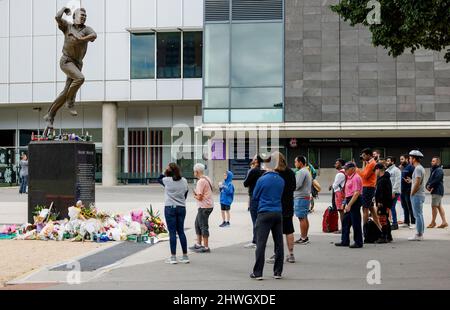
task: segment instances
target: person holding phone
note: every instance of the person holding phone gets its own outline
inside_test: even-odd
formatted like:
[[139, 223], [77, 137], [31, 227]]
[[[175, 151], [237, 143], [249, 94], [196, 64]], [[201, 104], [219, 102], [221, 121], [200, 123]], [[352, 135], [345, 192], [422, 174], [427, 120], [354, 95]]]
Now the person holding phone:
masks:
[[[181, 174], [179, 166], [175, 163], [170, 163], [163, 174], [158, 178], [158, 182], [164, 186], [165, 208], [165, 217], [169, 232], [171, 257], [165, 261], [170, 264], [185, 263], [189, 263], [189, 260], [187, 252], [187, 241], [184, 229], [184, 223], [186, 215], [186, 201], [188, 190], [188, 184], [186, 179]], [[182, 249], [183, 255], [178, 261], [176, 257], [177, 233]]]

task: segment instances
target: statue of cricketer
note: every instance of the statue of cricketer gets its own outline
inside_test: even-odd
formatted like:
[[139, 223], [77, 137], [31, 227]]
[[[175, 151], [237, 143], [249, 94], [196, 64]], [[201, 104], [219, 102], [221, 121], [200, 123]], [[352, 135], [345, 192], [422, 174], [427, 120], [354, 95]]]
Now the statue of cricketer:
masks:
[[53, 127], [54, 119], [58, 110], [65, 104], [72, 116], [77, 116], [77, 112], [74, 107], [75, 100], [77, 92], [83, 83], [85, 79], [82, 73], [83, 59], [87, 50], [88, 42], [93, 42], [98, 36], [91, 27], [85, 25], [87, 16], [85, 8], [78, 8], [73, 13], [73, 23], [70, 23], [63, 19], [63, 14], [70, 15], [72, 11], [68, 8], [64, 7], [56, 14], [55, 18], [58, 24], [58, 28], [64, 33], [64, 37], [63, 54], [60, 60], [60, 67], [67, 77], [65, 87], [52, 104], [43, 119], [47, 122], [47, 126], [44, 132], [44, 136], [47, 136], [49, 132]]

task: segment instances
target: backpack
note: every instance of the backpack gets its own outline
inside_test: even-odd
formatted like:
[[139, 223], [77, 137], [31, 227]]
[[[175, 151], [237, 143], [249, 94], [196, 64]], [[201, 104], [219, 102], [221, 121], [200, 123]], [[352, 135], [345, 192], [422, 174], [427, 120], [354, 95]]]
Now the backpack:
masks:
[[316, 179], [317, 175], [317, 171], [311, 163], [308, 163], [307, 166], [307, 168], [310, 173], [313, 180]]
[[336, 209], [330, 206], [325, 211], [323, 217], [322, 226], [323, 232], [328, 233], [338, 231], [338, 224], [339, 218], [338, 213]]
[[365, 223], [363, 228], [364, 234], [364, 243], [375, 243], [381, 236], [381, 232], [378, 227], [373, 220], [369, 218], [368, 222], [366, 224]]

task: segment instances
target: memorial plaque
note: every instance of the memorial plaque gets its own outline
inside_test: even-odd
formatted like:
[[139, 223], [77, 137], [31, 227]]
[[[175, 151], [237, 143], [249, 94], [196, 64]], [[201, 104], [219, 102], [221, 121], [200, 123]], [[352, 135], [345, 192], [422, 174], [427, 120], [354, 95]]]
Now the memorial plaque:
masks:
[[28, 221], [32, 222], [34, 208], [38, 205], [44, 205], [49, 206], [53, 202], [53, 207], [61, 219], [67, 217], [69, 207], [75, 204], [77, 200], [82, 200], [85, 205], [95, 202], [95, 145], [91, 142], [67, 141], [38, 141], [29, 143], [29, 168]]

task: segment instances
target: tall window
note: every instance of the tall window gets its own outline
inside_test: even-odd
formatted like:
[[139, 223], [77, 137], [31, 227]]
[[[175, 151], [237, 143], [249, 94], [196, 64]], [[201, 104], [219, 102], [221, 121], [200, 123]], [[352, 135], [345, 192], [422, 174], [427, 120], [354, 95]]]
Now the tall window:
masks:
[[151, 79], [155, 77], [155, 35], [152, 33], [145, 33], [139, 34], [131, 33], [131, 79]]
[[232, 87], [259, 87], [264, 86], [271, 87], [275, 86], [282, 87], [283, 81], [283, 37], [283, 23], [249, 23], [247, 24], [232, 24], [231, 47], [232, 45], [231, 81]]
[[157, 78], [181, 78], [181, 33], [158, 33], [157, 38]]
[[315, 167], [320, 167], [320, 148], [316, 148], [313, 147], [309, 148], [308, 149], [308, 153], [307, 157], [308, 162], [312, 164]]
[[[283, 62], [284, 26], [282, 22], [267, 19], [258, 15], [258, 19], [267, 20], [267, 22], [255, 22], [250, 19], [221, 23], [205, 23], [205, 85], [203, 105], [203, 119], [205, 123], [216, 123], [281, 122], [283, 118]], [[258, 2], [248, 4], [257, 10]], [[246, 12], [252, 17], [251, 10], [247, 7]], [[237, 11], [243, 7], [236, 6]], [[266, 11], [271, 12], [272, 8]]]
[[340, 148], [340, 157], [346, 161], [350, 161], [353, 160], [353, 151], [351, 147], [342, 147], [344, 148]]
[[167, 79], [174, 78], [202, 78], [203, 33], [200, 31], [191, 32], [169, 32], [147, 33], [131, 33], [131, 50], [130, 73], [131, 79], [154, 79], [155, 77]]
[[450, 147], [445, 147], [447, 148], [442, 148], [441, 155], [441, 161], [444, 168], [450, 168]]
[[201, 78], [202, 74], [202, 50], [203, 46], [202, 41], [202, 32], [183, 32], [183, 78]]

